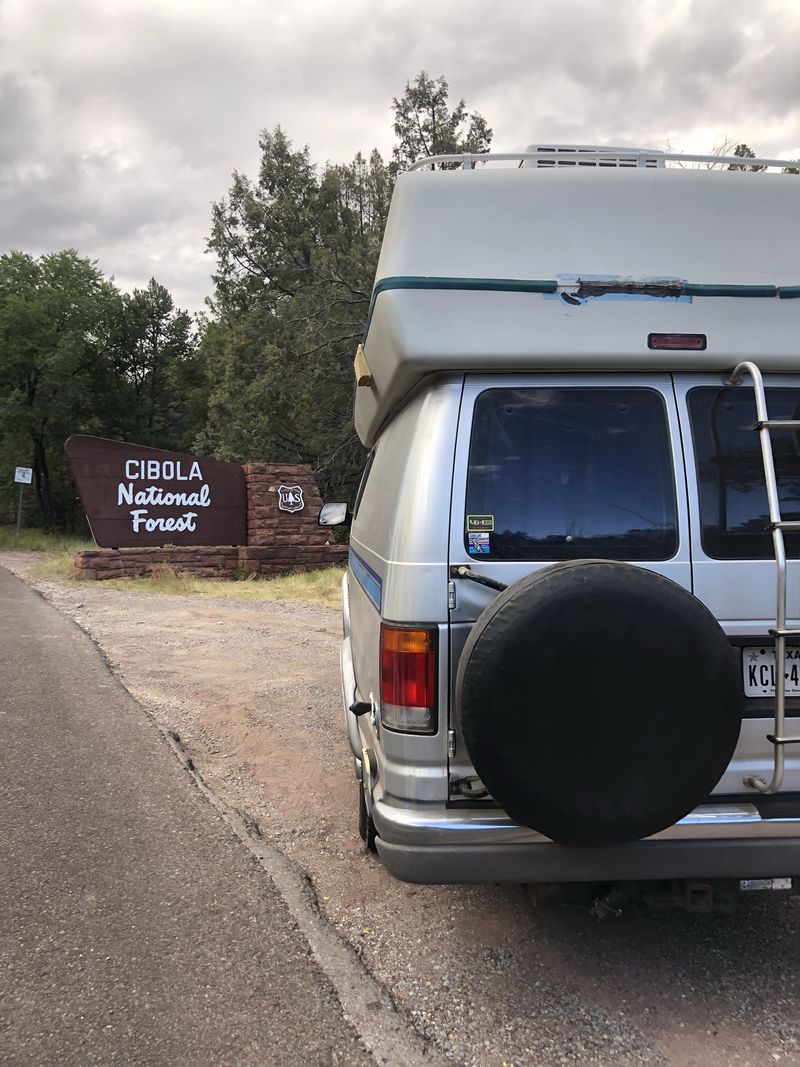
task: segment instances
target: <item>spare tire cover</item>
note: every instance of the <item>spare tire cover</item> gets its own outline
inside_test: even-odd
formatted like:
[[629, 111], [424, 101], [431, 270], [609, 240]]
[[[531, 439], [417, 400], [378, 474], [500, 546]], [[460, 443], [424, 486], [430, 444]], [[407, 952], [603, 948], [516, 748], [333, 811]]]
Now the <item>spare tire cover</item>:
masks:
[[671, 826], [707, 798], [731, 759], [740, 731], [743, 697], [736, 654], [716, 620], [696, 598], [666, 577], [628, 564], [602, 560], [584, 560], [558, 564], [527, 576], [499, 595], [477, 620], [460, 658], [455, 694], [466, 745], [477, 773], [498, 804], [515, 820], [562, 844], [597, 846], [636, 840]]

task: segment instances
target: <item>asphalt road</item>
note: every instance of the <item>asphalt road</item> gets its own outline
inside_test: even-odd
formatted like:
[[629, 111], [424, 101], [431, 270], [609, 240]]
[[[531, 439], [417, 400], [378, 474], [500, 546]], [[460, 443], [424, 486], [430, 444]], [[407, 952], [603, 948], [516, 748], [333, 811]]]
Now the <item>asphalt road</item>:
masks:
[[359, 1064], [373, 1063], [344, 1017], [332, 987], [310, 956], [307, 944], [268, 877], [201, 796], [147, 717], [110, 673], [92, 642], [70, 621], [0, 567], [0, 1062], [7, 1064]]

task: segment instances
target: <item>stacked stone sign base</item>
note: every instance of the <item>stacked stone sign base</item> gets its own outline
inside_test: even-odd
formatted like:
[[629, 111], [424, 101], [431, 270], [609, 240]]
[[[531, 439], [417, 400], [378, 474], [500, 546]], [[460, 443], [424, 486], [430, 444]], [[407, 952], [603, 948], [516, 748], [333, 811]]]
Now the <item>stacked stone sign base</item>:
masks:
[[[294, 570], [306, 570], [344, 560], [347, 553], [346, 546], [334, 545], [332, 531], [319, 526], [317, 521], [322, 502], [311, 468], [305, 465], [281, 465], [254, 463], [244, 466], [247, 495], [247, 547], [242, 549], [241, 560], [242, 569], [248, 573], [269, 575]], [[279, 507], [280, 486], [297, 487], [301, 490], [303, 510], [289, 512]]]
[[[78, 553], [75, 560], [76, 567], [84, 577], [98, 579], [147, 576], [165, 569], [198, 577], [229, 578], [242, 574], [272, 576], [345, 563], [347, 556], [347, 545], [334, 544], [332, 532], [318, 526], [317, 520], [322, 501], [310, 466], [254, 463], [244, 466], [247, 495], [247, 544], [240, 546], [196, 546], [88, 550]], [[279, 504], [281, 486], [291, 488], [283, 507], [294, 507], [295, 511], [282, 510]]]

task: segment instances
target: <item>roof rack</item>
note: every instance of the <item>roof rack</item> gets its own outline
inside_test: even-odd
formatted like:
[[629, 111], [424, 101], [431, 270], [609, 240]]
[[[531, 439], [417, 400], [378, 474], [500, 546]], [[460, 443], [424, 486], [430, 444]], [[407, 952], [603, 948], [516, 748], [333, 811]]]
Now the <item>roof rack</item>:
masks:
[[668, 163], [703, 163], [721, 165], [731, 165], [744, 169], [754, 167], [786, 169], [800, 169], [800, 160], [787, 160], [665, 152], [655, 150], [618, 148], [601, 146], [553, 145], [545, 147], [534, 146], [522, 152], [459, 153], [436, 155], [418, 161], [411, 165], [410, 171], [420, 170], [440, 164], [457, 163], [465, 170], [475, 169], [476, 165], [498, 162], [516, 162], [520, 166], [530, 166], [551, 169], [555, 167], [585, 167], [662, 168]]

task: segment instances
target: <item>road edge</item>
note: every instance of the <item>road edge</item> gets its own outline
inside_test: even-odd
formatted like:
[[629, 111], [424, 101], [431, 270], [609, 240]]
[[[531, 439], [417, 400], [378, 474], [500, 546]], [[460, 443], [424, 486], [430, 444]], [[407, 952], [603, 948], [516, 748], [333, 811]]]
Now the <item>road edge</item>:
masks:
[[340, 1003], [344, 1016], [376, 1063], [412, 1067], [452, 1067], [454, 1061], [440, 1050], [431, 1039], [421, 1033], [395, 1002], [389, 990], [375, 978], [358, 952], [334, 927], [320, 909], [313, 883], [307, 873], [277, 847], [264, 838], [257, 822], [225, 801], [207, 784], [177, 732], [161, 725], [153, 713], [128, 688], [114, 664], [94, 634], [52, 600], [28, 576], [3, 568], [22, 581], [51, 608], [57, 611], [89, 640], [111, 678], [139, 708], [189, 776], [202, 798], [210, 804], [229, 829], [247, 849], [272, 882], [309, 946], [312, 956], [331, 985]]

